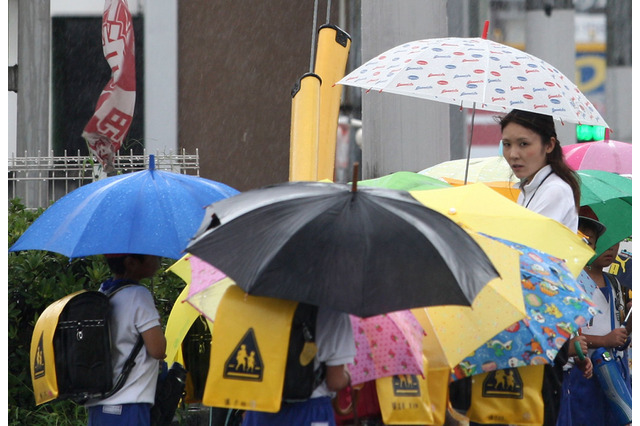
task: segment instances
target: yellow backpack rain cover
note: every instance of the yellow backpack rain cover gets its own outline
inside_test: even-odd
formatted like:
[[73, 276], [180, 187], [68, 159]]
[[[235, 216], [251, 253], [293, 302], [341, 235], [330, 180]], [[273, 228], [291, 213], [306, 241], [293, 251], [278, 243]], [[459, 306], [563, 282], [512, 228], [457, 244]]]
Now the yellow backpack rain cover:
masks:
[[544, 421], [544, 409], [541, 391], [543, 383], [544, 365], [532, 365], [530, 366], [499, 370], [472, 376], [472, 383], [471, 404], [466, 416], [472, 421], [480, 423], [494, 423], [524, 425], [542, 425]]
[[59, 394], [57, 379], [53, 342], [54, 335], [58, 324], [58, 319], [66, 304], [78, 294], [86, 290], [81, 290], [60, 299], [48, 306], [39, 317], [33, 331], [30, 350], [30, 369], [36, 405], [39, 405], [57, 398]]
[[404, 425], [423, 425], [435, 423], [434, 412], [430, 396], [433, 391], [447, 389], [446, 381], [438, 383], [434, 382], [435, 387], [429, 385], [428, 363], [427, 358], [423, 357], [425, 377], [418, 375], [402, 375], [385, 377], [376, 379], [376, 386], [383, 422], [387, 425], [397, 424]]
[[218, 308], [212, 330], [210, 366], [203, 397], [203, 404], [210, 406], [268, 412], [276, 412], [280, 410], [292, 320], [297, 306], [297, 302], [249, 295], [236, 285], [232, 285], [226, 290]]

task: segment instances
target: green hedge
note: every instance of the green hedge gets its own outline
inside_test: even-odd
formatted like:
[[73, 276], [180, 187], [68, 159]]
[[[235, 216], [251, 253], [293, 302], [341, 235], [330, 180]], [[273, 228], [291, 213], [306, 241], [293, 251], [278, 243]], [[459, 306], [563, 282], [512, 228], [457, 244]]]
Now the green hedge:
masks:
[[[32, 387], [29, 366], [29, 355], [32, 332], [39, 315], [48, 305], [70, 293], [83, 289], [97, 290], [101, 282], [111, 275], [102, 255], [70, 260], [65, 256], [49, 252], [37, 251], [25, 251], [8, 255], [8, 348], [9, 358], [8, 387], [9, 425], [86, 425], [87, 417], [85, 408], [68, 401], [52, 402], [36, 407]], [[162, 267], [156, 276], [144, 283], [150, 288], [156, 299], [156, 303], [164, 326], [174, 302], [186, 283], [172, 273], [164, 271], [175, 261], [171, 259], [163, 259]], [[27, 210], [18, 198], [9, 201], [8, 228], [9, 248], [44, 210], [32, 211]]]

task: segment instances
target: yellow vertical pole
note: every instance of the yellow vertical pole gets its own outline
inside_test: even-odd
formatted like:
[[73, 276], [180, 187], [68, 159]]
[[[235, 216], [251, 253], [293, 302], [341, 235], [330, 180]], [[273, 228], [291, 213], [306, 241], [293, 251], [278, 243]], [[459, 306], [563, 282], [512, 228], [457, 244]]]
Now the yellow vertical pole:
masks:
[[306, 73], [295, 83], [291, 93], [292, 100], [291, 119], [290, 146], [289, 181], [318, 181], [317, 166], [318, 159], [319, 121], [321, 80], [319, 76], [313, 73]]
[[320, 93], [319, 135], [318, 146], [318, 171], [317, 176], [318, 180], [326, 179], [334, 180], [335, 159], [337, 131], [342, 86], [333, 84], [344, 77], [351, 43], [351, 37], [338, 27], [330, 24], [324, 24], [319, 30], [316, 59], [314, 72], [320, 77], [323, 82]]

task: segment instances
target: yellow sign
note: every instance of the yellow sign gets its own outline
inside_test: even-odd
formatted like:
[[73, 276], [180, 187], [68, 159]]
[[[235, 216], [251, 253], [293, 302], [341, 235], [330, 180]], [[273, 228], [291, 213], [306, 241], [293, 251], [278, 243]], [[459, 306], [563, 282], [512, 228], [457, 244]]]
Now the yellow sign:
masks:
[[212, 328], [210, 366], [202, 402], [209, 406], [268, 412], [276, 412], [280, 410], [291, 326], [297, 303], [292, 301], [248, 295], [236, 285], [231, 285], [226, 291], [220, 302]]
[[[376, 379], [376, 386], [383, 422], [387, 425], [399, 424], [404, 425], [417, 425], [434, 424], [434, 416], [432, 404], [430, 397], [430, 387], [428, 381], [428, 374], [424, 377], [417, 375], [399, 375]], [[424, 372], [428, 372], [428, 363], [427, 358], [423, 356]], [[437, 387], [446, 391], [446, 381], [443, 388], [443, 383], [437, 383]]]
[[505, 423], [523, 425], [541, 425], [544, 420], [544, 407], [541, 393], [544, 373], [544, 365], [533, 365], [524, 367], [492, 371], [487, 373], [472, 376], [472, 386], [471, 403], [467, 416], [472, 421], [480, 423]]

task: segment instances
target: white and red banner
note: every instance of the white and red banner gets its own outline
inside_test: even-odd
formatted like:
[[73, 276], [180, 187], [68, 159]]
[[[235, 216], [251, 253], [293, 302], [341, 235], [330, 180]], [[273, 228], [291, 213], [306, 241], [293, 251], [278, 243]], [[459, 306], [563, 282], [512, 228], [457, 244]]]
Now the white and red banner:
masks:
[[94, 114], [85, 127], [82, 135], [106, 172], [114, 170], [114, 158], [131, 125], [135, 105], [136, 93], [135, 54], [134, 35], [132, 19], [126, 0], [105, 0], [102, 28], [102, 40], [104, 56], [112, 70], [111, 78], [99, 97]]

